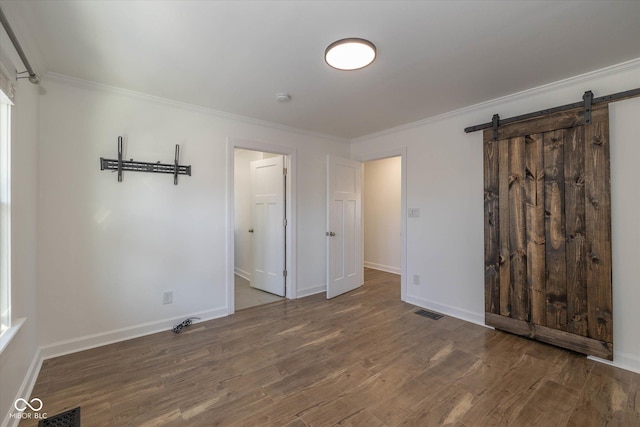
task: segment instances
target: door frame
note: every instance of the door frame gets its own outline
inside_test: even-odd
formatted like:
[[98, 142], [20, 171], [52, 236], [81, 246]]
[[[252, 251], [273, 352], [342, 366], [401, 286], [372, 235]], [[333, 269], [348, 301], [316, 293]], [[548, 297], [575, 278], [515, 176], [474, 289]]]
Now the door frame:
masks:
[[296, 179], [296, 150], [290, 147], [231, 137], [227, 137], [227, 206], [226, 239], [227, 246], [226, 257], [226, 298], [228, 315], [235, 313], [235, 244], [234, 240], [235, 222], [235, 210], [234, 169], [235, 149], [242, 149], [284, 155], [287, 169], [286, 181], [286, 213], [287, 219], [285, 245], [286, 245], [285, 259], [287, 274], [285, 290], [285, 296], [288, 300], [297, 298], [296, 245]]
[[[407, 146], [383, 151], [352, 156], [353, 160], [364, 162], [372, 161], [395, 157], [401, 157], [401, 301], [407, 302]], [[363, 206], [362, 214], [363, 222], [363, 230], [366, 217], [364, 214], [364, 203]], [[364, 256], [364, 232], [362, 232], [362, 241], [361, 243]], [[363, 193], [364, 195], [364, 177], [363, 175]], [[364, 168], [363, 169], [363, 174], [365, 173]]]

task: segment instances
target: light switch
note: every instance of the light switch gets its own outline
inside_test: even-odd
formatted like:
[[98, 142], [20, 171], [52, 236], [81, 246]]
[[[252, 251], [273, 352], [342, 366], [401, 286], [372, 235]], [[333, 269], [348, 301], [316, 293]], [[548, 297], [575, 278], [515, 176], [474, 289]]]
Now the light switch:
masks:
[[419, 218], [420, 216], [420, 209], [418, 208], [409, 208], [408, 211], [408, 217], [411, 218]]

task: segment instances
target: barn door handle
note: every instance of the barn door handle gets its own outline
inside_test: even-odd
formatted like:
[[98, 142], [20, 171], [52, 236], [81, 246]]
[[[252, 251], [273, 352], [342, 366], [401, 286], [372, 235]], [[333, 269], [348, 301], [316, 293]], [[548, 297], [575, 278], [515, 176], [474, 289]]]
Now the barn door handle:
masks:
[[251, 228], [247, 231], [250, 233], [254, 233], [254, 229], [252, 228]]
[[334, 237], [336, 235], [335, 232], [326, 232], [326, 236], [329, 236]]

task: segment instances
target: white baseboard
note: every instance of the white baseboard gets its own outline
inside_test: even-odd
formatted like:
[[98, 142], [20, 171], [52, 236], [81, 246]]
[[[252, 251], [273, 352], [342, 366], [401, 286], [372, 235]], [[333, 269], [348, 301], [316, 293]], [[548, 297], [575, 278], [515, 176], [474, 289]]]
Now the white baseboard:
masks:
[[401, 274], [402, 272], [401, 268], [379, 264], [367, 261], [364, 261], [364, 267], [377, 270], [395, 274]]
[[634, 355], [629, 354], [625, 353], [616, 352], [614, 347], [614, 360], [613, 362], [593, 356], [588, 356], [588, 359], [633, 372], [640, 373], [640, 358]]
[[[35, 354], [14, 401], [20, 398], [29, 400], [30, 397], [33, 390], [43, 362], [41, 349], [38, 349]], [[11, 416], [18, 413], [12, 405], [9, 411], [6, 415], [2, 423], [2, 427], [17, 427], [21, 419], [18, 417], [15, 418]]]
[[205, 321], [226, 316], [227, 314], [227, 306], [215, 309], [192, 313], [173, 318], [120, 329], [82, 337], [58, 342], [40, 347], [41, 356], [43, 360], [102, 346], [159, 332], [170, 330], [176, 324], [189, 317], [197, 317], [201, 318], [197, 322]]
[[235, 267], [234, 269], [234, 273], [239, 276], [246, 280], [251, 281], [250, 276], [251, 278], [251, 273], [248, 272], [239, 268]]
[[486, 327], [484, 317], [484, 313], [476, 313], [466, 310], [439, 303], [423, 298], [410, 295], [407, 295], [406, 302], [423, 308], [431, 310], [453, 317]]
[[313, 295], [316, 294], [326, 292], [326, 286], [325, 284], [321, 284], [313, 287], [308, 288], [300, 289], [297, 290], [297, 298], [300, 298]]

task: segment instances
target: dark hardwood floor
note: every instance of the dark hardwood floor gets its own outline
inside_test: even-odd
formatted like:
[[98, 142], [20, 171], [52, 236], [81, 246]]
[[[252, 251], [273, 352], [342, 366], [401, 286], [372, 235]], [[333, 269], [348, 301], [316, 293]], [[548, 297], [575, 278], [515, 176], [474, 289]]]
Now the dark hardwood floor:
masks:
[[[80, 405], [83, 426], [330, 426], [387, 426], [404, 425], [427, 426], [640, 426], [640, 375], [585, 359], [582, 355], [445, 316], [436, 321], [413, 314], [418, 308], [400, 301], [399, 276], [367, 269], [364, 287], [329, 301], [320, 295], [247, 309], [228, 317], [192, 325], [180, 334], [164, 332], [45, 361], [31, 397], [40, 397], [49, 416]], [[24, 420], [20, 426], [36, 426], [37, 422]]]

